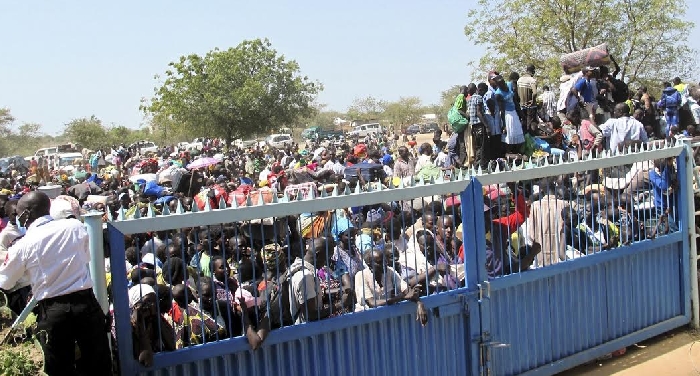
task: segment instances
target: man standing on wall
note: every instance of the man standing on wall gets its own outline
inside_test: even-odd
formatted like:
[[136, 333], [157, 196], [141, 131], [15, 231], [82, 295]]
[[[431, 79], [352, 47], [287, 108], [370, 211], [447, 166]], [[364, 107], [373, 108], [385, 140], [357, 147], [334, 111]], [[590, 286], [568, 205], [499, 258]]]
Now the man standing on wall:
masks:
[[536, 80], [534, 77], [535, 71], [535, 66], [531, 64], [527, 66], [526, 73], [517, 80], [517, 92], [520, 99], [521, 109], [524, 116], [525, 130], [532, 135], [535, 135], [538, 128], [538, 122], [536, 98], [537, 89]]
[[[54, 220], [50, 215], [51, 200], [44, 192], [33, 191], [20, 198], [16, 208], [16, 222], [19, 232], [25, 235], [11, 247], [4, 262], [0, 267], [0, 289], [10, 289], [24, 276], [29, 280], [34, 296], [38, 302], [37, 332], [44, 354], [44, 372], [49, 375], [70, 375], [74, 374], [111, 375], [111, 359], [107, 334], [108, 327], [106, 318], [92, 290], [93, 285], [89, 270], [89, 239], [83, 224], [77, 219]], [[77, 341], [81, 355], [79, 361], [75, 362], [75, 345]]]

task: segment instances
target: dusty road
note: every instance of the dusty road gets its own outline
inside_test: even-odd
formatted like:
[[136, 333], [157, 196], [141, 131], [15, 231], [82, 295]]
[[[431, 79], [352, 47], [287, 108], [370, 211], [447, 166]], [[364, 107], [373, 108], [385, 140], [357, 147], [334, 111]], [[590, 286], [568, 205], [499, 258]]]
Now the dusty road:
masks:
[[622, 356], [601, 361], [596, 361], [578, 368], [561, 373], [562, 376], [605, 376], [609, 375], [622, 376], [696, 376], [700, 375], [700, 343], [694, 343], [700, 340], [700, 334], [690, 332], [685, 327], [665, 334], [627, 348], [627, 353]]

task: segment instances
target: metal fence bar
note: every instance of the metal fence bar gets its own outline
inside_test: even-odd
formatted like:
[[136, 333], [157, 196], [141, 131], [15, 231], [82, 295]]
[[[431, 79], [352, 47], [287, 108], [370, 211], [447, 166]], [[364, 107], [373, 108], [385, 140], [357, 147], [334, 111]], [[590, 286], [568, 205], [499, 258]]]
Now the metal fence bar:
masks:
[[697, 237], [695, 219], [695, 194], [694, 183], [700, 187], [700, 181], [694, 181], [695, 175], [694, 150], [690, 140], [687, 140], [685, 144], [685, 158], [686, 162], [684, 170], [684, 185], [681, 186], [684, 191], [684, 196], [681, 202], [685, 202], [684, 208], [685, 212], [684, 219], [684, 223], [687, 233], [687, 240], [689, 247], [689, 267], [685, 269], [689, 271], [690, 295], [691, 303], [692, 307], [691, 312], [692, 316], [691, 321], [693, 328], [697, 329], [700, 328], [700, 297], [698, 285], [698, 275], [697, 264], [698, 258], [697, 251]]
[[117, 335], [116, 339], [119, 359], [120, 371], [122, 375], [132, 375], [136, 374], [139, 366], [138, 359], [134, 359], [133, 348], [133, 343], [131, 323], [130, 319], [131, 317], [127, 291], [128, 287], [126, 277], [127, 273], [126, 266], [124, 259], [125, 242], [124, 235], [111, 225], [108, 225], [109, 236], [111, 248], [111, 269], [112, 275], [117, 277], [112, 279], [114, 318]]
[[466, 175], [463, 180], [429, 185], [412, 186], [399, 189], [389, 189], [343, 195], [320, 197], [313, 200], [294, 201], [266, 204], [262, 206], [250, 206], [211, 211], [203, 211], [178, 215], [160, 216], [151, 218], [130, 219], [110, 222], [125, 235], [156, 231], [212, 225], [220, 223], [240, 222], [254, 219], [276, 217], [281, 217], [308, 212], [314, 212], [369, 205], [397, 201], [410, 200], [426, 196], [454, 194], [460, 192], [468, 179]]
[[94, 214], [87, 214], [83, 216], [85, 226], [89, 236], [90, 264], [90, 273], [93, 283], [93, 290], [98, 301], [104, 313], [108, 313], [109, 307], [109, 301], [107, 292], [104, 247], [103, 237], [102, 216], [99, 212]]
[[[424, 251], [426, 268], [436, 267], [446, 257], [450, 266], [441, 277], [458, 281], [446, 290], [469, 292], [459, 297], [459, 301], [471, 315], [468, 342], [473, 372], [489, 370], [492, 362], [490, 347], [494, 344], [490, 334], [493, 320], [489, 312], [492, 287], [514, 279], [504, 278], [507, 274], [519, 274], [523, 269], [512, 258], [506, 261], [509, 272], [502, 270], [495, 280], [489, 277], [485, 251], [486, 237], [484, 229], [490, 228], [494, 236], [494, 224], [480, 214], [485, 202], [483, 188], [494, 185], [498, 191], [505, 185], [512, 194], [485, 200], [500, 209], [506, 217], [520, 215], [521, 199], [534, 190], [534, 179], [583, 172], [586, 177], [589, 172], [620, 165], [679, 156], [685, 153], [681, 145], [663, 149], [615, 155], [604, 154], [602, 158], [569, 163], [555, 162], [541, 167], [479, 175], [449, 182], [419, 183], [409, 187], [361, 192], [358, 184], [353, 193], [316, 197], [312, 195], [280, 198], [280, 203], [263, 203], [261, 193], [257, 207], [248, 196], [248, 206], [213, 210], [207, 202], [203, 211], [195, 212], [196, 202], [192, 213], [155, 216], [151, 211], [142, 219], [111, 222], [109, 228], [112, 245], [123, 250], [112, 253], [114, 303], [119, 349], [123, 371], [143, 370], [133, 358], [130, 332], [129, 309], [126, 297], [127, 285], [124, 261], [124, 235], [158, 231], [167, 231], [163, 240], [168, 248], [171, 236], [179, 236], [182, 242], [176, 246], [185, 260], [192, 245], [202, 247], [201, 254], [206, 260], [193, 264], [199, 274], [207, 267], [211, 274], [201, 278], [213, 285], [217, 282], [212, 265], [219, 255], [227, 259], [227, 240], [231, 233], [246, 232], [254, 239], [260, 236], [256, 244], [249, 244], [250, 248], [263, 250], [267, 245], [284, 248], [259, 268], [253, 267], [252, 273], [256, 315], [283, 310], [283, 302], [258, 304], [258, 299], [267, 297], [255, 278], [260, 272], [277, 276], [299, 257], [302, 264], [313, 264], [315, 281], [319, 281], [323, 258], [329, 261], [337, 250], [329, 239], [324, 243], [321, 251], [305, 257], [307, 245], [324, 240], [328, 233], [313, 233], [308, 237], [292, 238], [292, 231], [301, 231], [301, 219], [282, 230], [274, 224], [304, 212], [313, 224], [327, 212], [329, 222], [337, 221], [336, 210], [343, 208], [379, 208], [389, 202], [416, 204], [409, 213], [401, 211], [398, 222], [378, 223], [366, 228], [369, 239], [368, 251], [383, 250], [381, 261], [385, 267], [398, 267], [398, 259], [384, 248], [396, 238], [387, 238], [397, 224], [402, 230], [410, 223], [433, 218], [432, 231], [424, 231], [430, 242], [419, 244], [415, 229], [408, 240], [418, 252], [411, 256], [414, 265], [419, 263], [417, 256]], [[456, 232], [457, 209], [446, 207], [446, 199], [459, 194], [464, 259], [456, 263], [434, 239], [443, 239]], [[228, 332], [225, 337], [216, 332], [213, 338], [206, 338], [202, 329], [203, 342], [220, 352], [232, 341], [242, 346], [241, 338], [234, 339], [232, 325], [234, 318], [230, 300], [227, 309], [216, 305], [212, 309], [213, 316], [223, 318]], [[517, 276], [523, 281], [590, 263], [602, 262], [611, 253], [605, 252], [599, 256], [564, 263]], [[581, 207], [590, 206], [600, 212], [621, 202], [620, 191], [594, 200], [589, 196], [565, 196], [569, 203], [576, 201]], [[574, 209], [568, 206], [569, 217], [554, 218], [554, 227], [568, 226], [566, 232], [554, 234], [554, 242], [560, 245], [573, 230]], [[321, 304], [313, 310], [304, 304], [303, 321], [313, 316], [322, 317], [325, 310]], [[422, 281], [426, 289], [435, 288], [430, 294], [444, 290], [445, 286], [436, 283], [426, 274]], [[169, 364], [176, 364], [179, 350], [169, 354], [156, 354], [156, 366], [163, 367], [158, 359], [168, 359]], [[385, 290], [376, 300], [386, 300], [403, 292], [394, 284], [394, 291]], [[319, 294], [319, 300], [329, 302], [332, 313], [336, 298], [327, 291]], [[273, 225], [267, 233], [262, 221], [254, 224], [249, 220], [271, 218]], [[286, 327], [272, 333], [302, 333], [302, 327]], [[202, 285], [198, 283], [195, 287], [199, 297], [199, 313], [202, 318]], [[171, 258], [169, 250], [164, 257], [152, 246], [149, 253], [155, 260], [159, 257]], [[612, 211], [609, 218], [613, 221], [619, 221], [624, 212]], [[231, 262], [241, 263], [240, 249], [236, 249]], [[298, 292], [306, 297], [311, 285], [304, 284]], [[363, 316], [349, 315], [345, 319], [361, 323]], [[204, 354], [195, 346], [182, 353]], [[590, 254], [602, 252], [602, 244], [595, 244]], [[366, 254], [360, 250], [360, 261], [366, 269]], [[658, 243], [672, 240], [680, 233], [661, 238]], [[551, 254], [545, 265], [555, 264], [556, 254]], [[324, 325], [309, 324], [303, 328], [317, 330]], [[687, 210], [680, 208], [679, 214], [687, 223]], [[464, 268], [464, 276], [460, 278], [456, 267]], [[229, 296], [229, 285], [224, 283], [223, 291]], [[506, 304], [519, 304], [517, 296]], [[686, 166], [679, 162], [679, 171], [687, 171]], [[225, 224], [234, 224], [232, 230], [225, 230]], [[518, 248], [527, 253], [530, 245]], [[363, 222], [368, 213], [359, 212]], [[354, 224], [361, 231], [365, 223]], [[365, 301], [364, 290], [357, 296]], [[375, 279], [369, 284], [376, 289], [377, 283]], [[141, 259], [141, 251], [137, 248], [137, 256]], [[279, 343], [271, 338], [267, 343]], [[619, 171], [612, 176], [621, 177]], [[136, 278], [142, 272], [138, 268]]]

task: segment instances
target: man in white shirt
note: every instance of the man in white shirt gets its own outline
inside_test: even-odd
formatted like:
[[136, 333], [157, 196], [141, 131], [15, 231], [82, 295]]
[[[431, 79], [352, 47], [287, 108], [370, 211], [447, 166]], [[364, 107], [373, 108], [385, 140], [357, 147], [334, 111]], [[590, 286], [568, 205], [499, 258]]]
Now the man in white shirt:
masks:
[[[37, 332], [44, 354], [44, 372], [50, 375], [65, 375], [77, 373], [101, 375], [111, 375], [111, 357], [106, 333], [108, 328], [106, 317], [93, 293], [89, 269], [89, 242], [88, 235], [82, 223], [76, 219], [54, 220], [49, 216], [51, 201], [44, 192], [34, 191], [22, 197], [17, 204], [17, 228], [25, 235], [9, 249], [7, 258], [0, 267], [0, 288], [10, 289], [23, 277], [28, 278], [38, 305]], [[75, 347], [76, 341], [81, 351], [80, 362], [75, 362]]]
[[421, 290], [421, 285], [417, 284], [412, 287], [402, 279], [400, 274], [395, 271], [392, 267], [388, 266], [389, 258], [385, 253], [379, 250], [375, 249], [364, 254], [364, 260], [367, 267], [359, 272], [355, 275], [355, 288], [356, 302], [355, 311], [358, 312], [375, 307], [392, 305], [405, 300], [412, 301], [417, 303], [417, 320], [424, 326], [427, 322], [427, 312], [423, 304], [420, 300]]
[[615, 107], [613, 117], [600, 126], [600, 130], [604, 137], [609, 138], [609, 150], [615, 152], [620, 145], [624, 145], [632, 141], [640, 141], [645, 142], [649, 139], [642, 123], [629, 115], [629, 106], [625, 103], [618, 103]]

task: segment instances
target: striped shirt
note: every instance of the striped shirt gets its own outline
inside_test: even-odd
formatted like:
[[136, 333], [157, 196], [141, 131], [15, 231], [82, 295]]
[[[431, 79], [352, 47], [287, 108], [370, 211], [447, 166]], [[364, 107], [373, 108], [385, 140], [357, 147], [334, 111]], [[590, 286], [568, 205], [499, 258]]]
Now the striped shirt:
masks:
[[556, 115], [557, 109], [557, 99], [553, 92], [549, 90], [543, 92], [542, 97], [542, 105], [545, 112], [550, 118]]
[[469, 108], [470, 124], [474, 125], [477, 124], [481, 124], [482, 122], [478, 116], [478, 108], [480, 104], [482, 107], [482, 115], [483, 113], [483, 97], [476, 93], [471, 95], [468, 108]]

